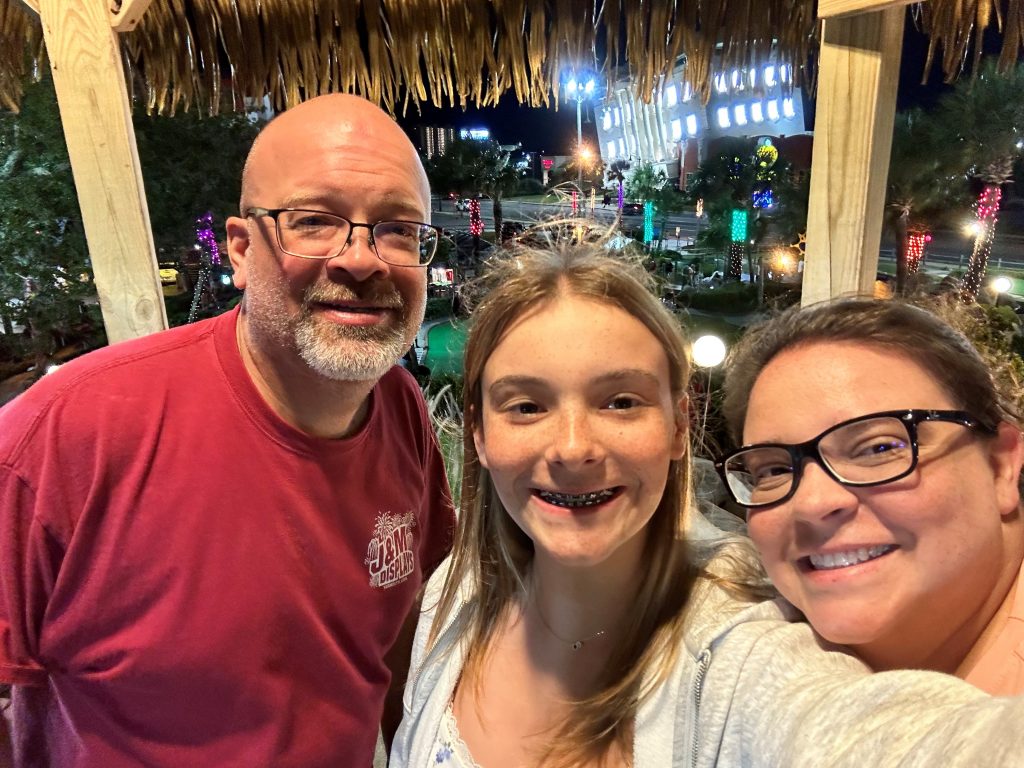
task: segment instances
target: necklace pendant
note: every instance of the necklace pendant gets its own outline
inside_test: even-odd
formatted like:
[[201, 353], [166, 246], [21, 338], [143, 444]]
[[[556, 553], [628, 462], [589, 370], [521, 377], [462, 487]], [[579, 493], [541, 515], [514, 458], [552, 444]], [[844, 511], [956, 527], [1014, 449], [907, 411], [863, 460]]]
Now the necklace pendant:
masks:
[[584, 644], [582, 640], [577, 640], [571, 644], [572, 651], [578, 651], [582, 648]]

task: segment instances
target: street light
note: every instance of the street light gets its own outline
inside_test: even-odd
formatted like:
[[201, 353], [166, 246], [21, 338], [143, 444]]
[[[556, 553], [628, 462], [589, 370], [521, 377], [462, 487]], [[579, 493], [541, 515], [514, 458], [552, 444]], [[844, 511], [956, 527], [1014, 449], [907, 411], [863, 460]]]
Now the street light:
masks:
[[996, 294], [1006, 294], [1012, 287], [1012, 281], [1008, 278], [1004, 276], [999, 276], [992, 281], [991, 286]]
[[582, 190], [582, 104], [584, 100], [592, 96], [596, 87], [596, 79], [588, 74], [585, 78], [578, 80], [576, 76], [571, 76], [566, 84], [566, 91], [569, 98], [576, 100], [577, 122], [577, 187]]
[[691, 348], [691, 353], [694, 364], [703, 368], [711, 368], [717, 366], [725, 359], [727, 350], [725, 343], [719, 337], [712, 335], [704, 335], [694, 341]]

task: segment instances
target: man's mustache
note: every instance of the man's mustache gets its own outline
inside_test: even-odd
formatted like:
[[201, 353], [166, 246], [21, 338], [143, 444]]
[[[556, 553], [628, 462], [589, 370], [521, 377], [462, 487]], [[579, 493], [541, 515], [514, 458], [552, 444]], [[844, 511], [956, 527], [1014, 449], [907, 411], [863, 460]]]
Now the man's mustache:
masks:
[[306, 289], [303, 296], [302, 305], [303, 310], [307, 310], [312, 305], [318, 303], [331, 303], [360, 302], [370, 304], [374, 306], [392, 309], [404, 309], [405, 303], [401, 295], [395, 286], [390, 283], [380, 283], [371, 285], [361, 286], [359, 290], [342, 284], [333, 283], [329, 284], [315, 284]]

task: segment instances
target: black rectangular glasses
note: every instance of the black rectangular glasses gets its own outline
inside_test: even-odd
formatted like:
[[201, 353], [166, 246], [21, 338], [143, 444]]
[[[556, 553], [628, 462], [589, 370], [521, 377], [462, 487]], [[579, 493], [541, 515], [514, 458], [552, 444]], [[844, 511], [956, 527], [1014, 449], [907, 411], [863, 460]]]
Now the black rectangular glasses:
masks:
[[300, 258], [315, 259], [331, 259], [343, 252], [350, 242], [353, 230], [360, 227], [369, 229], [369, 244], [379, 258], [390, 265], [412, 267], [429, 265], [436, 253], [442, 228], [425, 223], [405, 220], [381, 221], [373, 224], [354, 222], [342, 216], [322, 211], [301, 209], [271, 209], [252, 207], [246, 210], [246, 216], [267, 216], [274, 219], [278, 245], [283, 252]]
[[721, 459], [715, 465], [734, 501], [741, 506], [750, 509], [779, 504], [791, 498], [799, 484], [803, 466], [808, 459], [816, 462], [834, 480], [846, 486], [863, 487], [885, 484], [907, 476], [916, 468], [918, 460], [918, 425], [923, 422], [949, 422], [987, 434], [995, 434], [995, 428], [985, 425], [965, 411], [909, 409], [868, 414], [836, 424], [812, 439], [800, 444], [764, 443], [745, 446]]

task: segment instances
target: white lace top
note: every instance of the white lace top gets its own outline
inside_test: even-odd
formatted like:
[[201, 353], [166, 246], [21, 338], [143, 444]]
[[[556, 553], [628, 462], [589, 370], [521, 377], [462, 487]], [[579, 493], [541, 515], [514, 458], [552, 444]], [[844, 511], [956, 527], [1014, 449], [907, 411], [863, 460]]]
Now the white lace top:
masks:
[[473, 759], [466, 744], [460, 736], [451, 701], [449, 702], [434, 741], [432, 752], [434, 756], [433, 764], [450, 768], [481, 768]]

